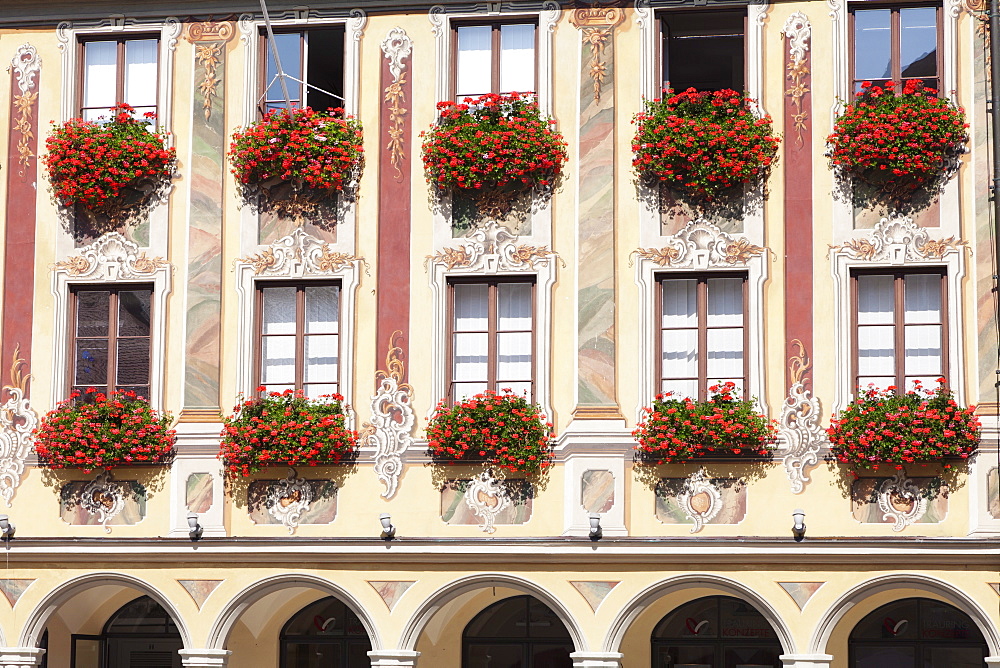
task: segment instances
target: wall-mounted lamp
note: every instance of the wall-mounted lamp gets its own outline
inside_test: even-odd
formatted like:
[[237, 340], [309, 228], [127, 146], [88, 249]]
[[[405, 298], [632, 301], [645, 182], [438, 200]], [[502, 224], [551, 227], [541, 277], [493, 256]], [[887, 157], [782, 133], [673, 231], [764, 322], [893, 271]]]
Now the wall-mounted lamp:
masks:
[[187, 520], [189, 528], [189, 536], [192, 541], [200, 540], [203, 534], [203, 529], [198, 520], [198, 513], [190, 512], [187, 516]]
[[15, 531], [15, 527], [14, 523], [10, 522], [8, 515], [0, 515], [0, 540], [8, 541], [14, 537]]
[[805, 513], [803, 509], [795, 509], [792, 514], [793, 520], [792, 534], [796, 541], [801, 541], [804, 539], [806, 531], [806, 526], [804, 521]]
[[390, 514], [386, 513], [382, 513], [380, 516], [380, 521], [382, 530], [381, 534], [381, 538], [385, 540], [391, 540], [395, 537], [396, 529], [392, 524]]
[[595, 513], [591, 513], [589, 516], [589, 525], [590, 523], [589, 535], [590, 539], [595, 541], [601, 539], [603, 535], [603, 530], [600, 523], [601, 514]]

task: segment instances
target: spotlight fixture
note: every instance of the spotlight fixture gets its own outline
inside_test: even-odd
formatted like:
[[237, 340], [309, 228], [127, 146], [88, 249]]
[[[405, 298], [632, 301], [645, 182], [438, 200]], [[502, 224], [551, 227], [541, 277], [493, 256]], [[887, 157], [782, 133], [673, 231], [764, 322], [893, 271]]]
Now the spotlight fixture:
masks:
[[801, 541], [804, 539], [806, 531], [806, 526], [804, 521], [805, 513], [803, 509], [795, 509], [792, 514], [793, 520], [792, 532], [793, 536], [796, 541]]
[[190, 512], [187, 516], [187, 520], [189, 528], [189, 536], [192, 541], [196, 541], [200, 540], [203, 534], [203, 529], [198, 520], [198, 513]]
[[382, 513], [380, 516], [380, 521], [382, 530], [381, 534], [381, 538], [385, 540], [391, 540], [395, 537], [396, 529], [392, 524], [390, 514], [386, 513]]
[[10, 522], [8, 515], [0, 515], [0, 540], [7, 541], [13, 538], [15, 533], [15, 527], [14, 523]]
[[599, 513], [591, 513], [589, 516], [589, 522], [590, 526], [589, 533], [589, 537], [594, 541], [600, 540], [604, 534], [600, 522], [601, 517]]

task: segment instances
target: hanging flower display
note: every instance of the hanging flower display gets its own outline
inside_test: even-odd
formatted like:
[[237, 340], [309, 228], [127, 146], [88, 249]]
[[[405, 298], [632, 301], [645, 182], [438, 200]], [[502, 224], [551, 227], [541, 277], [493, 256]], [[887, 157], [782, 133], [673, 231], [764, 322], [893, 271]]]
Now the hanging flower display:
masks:
[[301, 203], [334, 201], [341, 194], [351, 189], [359, 178], [363, 163], [363, 133], [361, 123], [338, 108], [324, 113], [306, 107], [300, 108], [271, 110], [260, 120], [244, 128], [240, 128], [233, 134], [229, 155], [232, 172], [249, 195], [259, 193], [267, 205], [289, 199]]
[[64, 206], [78, 206], [116, 222], [147, 202], [154, 192], [168, 182], [172, 174], [176, 158], [176, 149], [167, 147], [166, 134], [150, 128], [156, 114], [147, 111], [142, 120], [136, 119], [134, 109], [125, 103], [110, 108], [111, 116], [107, 121], [96, 122], [75, 118], [55, 126], [46, 141], [46, 152], [42, 159], [57, 202]]
[[34, 448], [41, 465], [51, 469], [76, 468], [88, 473], [100, 469], [109, 470], [121, 466], [169, 463], [174, 453], [175, 431], [169, 428], [172, 418], [169, 413], [159, 413], [151, 407], [148, 401], [131, 391], [118, 391], [109, 396], [89, 387], [85, 393], [74, 391], [70, 397], [44, 416], [34, 434], [35, 439]]
[[951, 467], [946, 458], [968, 458], [978, 447], [981, 426], [974, 407], [962, 408], [955, 402], [952, 392], [946, 387], [944, 378], [938, 378], [938, 388], [930, 390], [916, 382], [913, 390], [900, 394], [892, 387], [882, 390], [871, 387], [857, 396], [832, 422], [827, 431], [833, 453], [840, 462], [861, 468], [874, 468], [883, 463], [893, 465], [898, 471], [907, 463], [944, 462], [945, 467]]
[[663, 97], [645, 101], [643, 110], [635, 115], [633, 121], [638, 127], [632, 144], [634, 168], [641, 180], [652, 185], [659, 184], [682, 196], [700, 203], [710, 202], [726, 196], [742, 195], [742, 187], [765, 182], [775, 160], [780, 140], [772, 131], [772, 122], [769, 116], [757, 117], [752, 110], [753, 102], [746, 94], [728, 89], [717, 91], [700, 91], [690, 88], [680, 94], [665, 88]]
[[539, 406], [531, 403], [523, 396], [505, 390], [500, 394], [490, 391], [450, 404], [443, 400], [438, 404], [426, 430], [429, 455], [439, 462], [483, 462], [513, 472], [531, 475], [544, 471], [551, 464], [553, 443], [552, 424], [547, 421]]
[[758, 411], [751, 400], [735, 398], [735, 383], [728, 382], [708, 388], [712, 396], [706, 401], [701, 402], [686, 398], [675, 398], [671, 392], [658, 395], [651, 406], [643, 408], [644, 417], [632, 433], [638, 443], [634, 448], [643, 462], [653, 464], [685, 462], [704, 457], [723, 456], [767, 457], [776, 439], [776, 424]]
[[846, 175], [869, 185], [889, 200], [902, 201], [919, 189], [933, 188], [953, 169], [959, 156], [964, 152], [968, 137], [964, 110], [937, 96], [937, 90], [927, 88], [918, 80], [907, 80], [900, 91], [896, 82], [888, 81], [881, 87], [865, 81], [854, 101], [840, 114], [828, 139], [830, 162]]
[[449, 101], [437, 103], [439, 115], [437, 122], [421, 134], [424, 168], [428, 183], [439, 190], [460, 193], [500, 213], [516, 196], [533, 190], [547, 192], [556, 182], [567, 159], [566, 143], [560, 133], [553, 128], [553, 120], [542, 117], [537, 104], [532, 98], [515, 92], [503, 95], [490, 94], [456, 103]]
[[[314, 399], [307, 398], [300, 390], [285, 390], [242, 401], [233, 409], [233, 414], [225, 418], [219, 457], [223, 461], [227, 475], [233, 477], [248, 476], [268, 466], [311, 466], [336, 464], [352, 459], [357, 446], [358, 434], [347, 428], [343, 400], [340, 395], [327, 395]], [[266, 388], [258, 386], [257, 391], [262, 394]]]

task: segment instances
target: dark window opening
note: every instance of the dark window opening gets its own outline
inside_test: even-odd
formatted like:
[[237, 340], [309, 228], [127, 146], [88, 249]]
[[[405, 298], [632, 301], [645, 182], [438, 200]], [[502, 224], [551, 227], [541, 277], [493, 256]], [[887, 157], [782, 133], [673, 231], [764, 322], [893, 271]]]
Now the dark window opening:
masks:
[[[344, 54], [345, 46], [344, 29], [336, 27], [328, 27], [303, 31], [274, 33], [275, 43], [283, 71], [287, 76], [285, 80], [290, 101], [294, 107], [308, 106], [319, 111], [344, 107]], [[276, 78], [277, 68], [268, 40], [265, 35], [262, 40], [264, 62], [262, 88], [265, 92], [259, 105], [263, 113], [272, 109], [284, 108], [286, 104], [280, 81]]]
[[745, 11], [714, 11], [710, 12], [674, 12], [665, 15], [662, 20], [662, 41], [661, 48], [663, 69], [662, 73], [663, 87], [670, 87], [679, 92], [691, 88], [702, 90], [732, 89], [742, 92], [745, 88]]

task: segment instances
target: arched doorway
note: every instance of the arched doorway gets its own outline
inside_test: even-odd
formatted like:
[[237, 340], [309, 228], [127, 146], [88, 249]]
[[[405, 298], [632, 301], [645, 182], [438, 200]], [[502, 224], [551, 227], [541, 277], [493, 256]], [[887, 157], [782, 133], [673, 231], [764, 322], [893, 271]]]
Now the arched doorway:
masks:
[[[125, 666], [142, 666], [146, 668], [181, 668], [181, 659], [178, 651], [183, 649], [183, 642], [176, 625], [166, 610], [149, 596], [142, 596], [126, 604], [112, 615], [102, 631], [100, 645], [102, 649], [100, 665], [104, 668], [117, 668]], [[82, 668], [83, 664], [74, 642], [74, 666]]]
[[563, 623], [553, 611], [539, 600], [529, 595], [523, 595], [505, 599], [486, 608], [470, 621], [463, 634], [462, 668], [572, 668], [572, 661], [569, 656], [574, 650], [574, 644]]
[[922, 598], [907, 598], [887, 604], [868, 614], [855, 626], [850, 635], [850, 667], [855, 668], [981, 668], [988, 653], [986, 642], [974, 621], [961, 610], [937, 600]]
[[655, 626], [651, 636], [653, 668], [780, 668], [782, 648], [777, 636], [767, 619], [752, 605], [741, 599], [725, 596], [709, 596], [687, 603], [667, 615]]
[[371, 664], [367, 654], [372, 648], [370, 640], [360, 619], [345, 604], [335, 597], [327, 597], [306, 606], [292, 617], [282, 629], [280, 637], [280, 668], [362, 668]]

